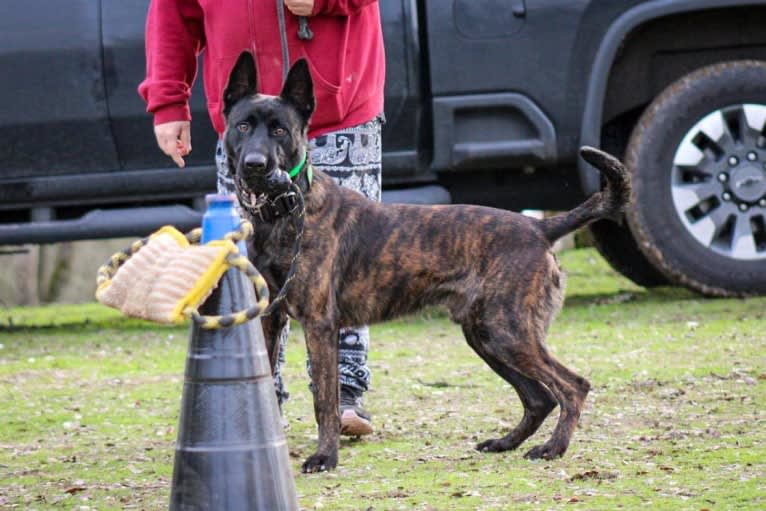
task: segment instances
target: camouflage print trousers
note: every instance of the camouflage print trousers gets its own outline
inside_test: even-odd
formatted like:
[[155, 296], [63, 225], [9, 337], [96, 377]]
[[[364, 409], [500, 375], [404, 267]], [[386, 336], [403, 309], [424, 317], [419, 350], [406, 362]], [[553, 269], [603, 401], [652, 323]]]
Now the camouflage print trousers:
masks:
[[[366, 123], [320, 136], [310, 141], [310, 161], [313, 166], [329, 175], [342, 186], [356, 191], [373, 200], [380, 201], [381, 195], [381, 120], [377, 118]], [[367, 362], [367, 355], [369, 343], [369, 329], [366, 325], [361, 327], [342, 329], [339, 336], [339, 376], [341, 385], [365, 391], [370, 387], [371, 375]], [[216, 151], [216, 161], [219, 193], [234, 193], [234, 182], [229, 173], [227, 158], [219, 141]], [[285, 360], [284, 353], [289, 331], [289, 322], [280, 334], [280, 352], [275, 374], [275, 386], [280, 404], [289, 397], [281, 373]], [[311, 367], [307, 360], [307, 370], [311, 375]]]

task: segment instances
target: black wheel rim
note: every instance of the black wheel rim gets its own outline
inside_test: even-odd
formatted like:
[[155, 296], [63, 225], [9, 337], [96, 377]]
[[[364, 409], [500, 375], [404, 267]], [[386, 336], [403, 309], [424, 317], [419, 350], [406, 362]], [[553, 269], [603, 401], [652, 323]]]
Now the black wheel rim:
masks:
[[728, 258], [746, 261], [766, 259], [766, 104], [734, 104], [714, 111], [703, 117], [685, 134], [674, 155], [671, 177], [671, 190], [675, 210], [689, 234], [704, 247]]

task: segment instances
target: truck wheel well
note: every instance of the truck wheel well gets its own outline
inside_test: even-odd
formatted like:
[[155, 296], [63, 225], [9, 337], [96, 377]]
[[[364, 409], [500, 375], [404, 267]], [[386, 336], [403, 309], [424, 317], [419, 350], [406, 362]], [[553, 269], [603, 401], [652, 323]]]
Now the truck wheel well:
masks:
[[[603, 122], [601, 134], [602, 146], [621, 154], [631, 130], [644, 108], [667, 86], [682, 76], [698, 68], [721, 61], [744, 59], [766, 60], [766, 33], [762, 30], [766, 22], [766, 7], [749, 6], [745, 7], [713, 9], [671, 15], [649, 21], [633, 29], [624, 40], [610, 70], [603, 110]], [[732, 33], [738, 35], [732, 43]]]

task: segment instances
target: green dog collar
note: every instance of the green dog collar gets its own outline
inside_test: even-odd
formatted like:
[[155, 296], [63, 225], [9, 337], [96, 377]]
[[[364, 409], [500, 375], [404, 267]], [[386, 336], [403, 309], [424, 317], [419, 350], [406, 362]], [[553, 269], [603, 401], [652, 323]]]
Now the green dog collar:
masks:
[[[306, 163], [307, 159], [307, 152], [304, 152], [303, 157], [299, 163], [292, 169], [288, 173], [291, 179], [295, 179], [298, 175]], [[307, 171], [307, 176], [309, 184], [312, 182], [313, 174], [311, 166], [309, 164]]]

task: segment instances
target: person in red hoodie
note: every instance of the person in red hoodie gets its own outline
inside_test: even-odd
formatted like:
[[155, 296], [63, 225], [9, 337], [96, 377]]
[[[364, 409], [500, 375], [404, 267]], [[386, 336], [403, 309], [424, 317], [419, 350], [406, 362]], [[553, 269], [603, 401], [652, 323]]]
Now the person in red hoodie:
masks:
[[[307, 59], [314, 84], [316, 107], [309, 128], [311, 164], [334, 178], [343, 186], [353, 188], [373, 200], [381, 200], [381, 144], [385, 67], [382, 31], [377, 0], [151, 0], [146, 25], [146, 77], [138, 89], [154, 119], [154, 129], [159, 147], [180, 167], [184, 166], [183, 157], [191, 151], [189, 97], [197, 72], [197, 56], [203, 55], [204, 87], [210, 119], [220, 138], [224, 130], [222, 95], [229, 75], [241, 52], [247, 50], [254, 54], [258, 76], [259, 93], [278, 95], [289, 65], [301, 58]], [[371, 416], [364, 410], [362, 398], [370, 383], [370, 371], [367, 365], [369, 328], [362, 326], [340, 332], [339, 370], [341, 387], [341, 425], [343, 434], [357, 436], [372, 433]], [[234, 188], [220, 140], [216, 152], [219, 192], [232, 193]], [[288, 331], [286, 327], [280, 337], [280, 359], [275, 372], [275, 383], [280, 406], [287, 397], [280, 374]], [[306, 17], [313, 36], [309, 39], [299, 37], [299, 17]]]

